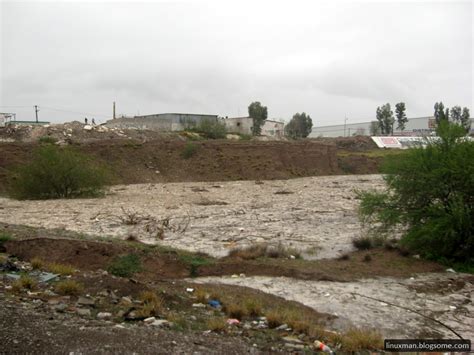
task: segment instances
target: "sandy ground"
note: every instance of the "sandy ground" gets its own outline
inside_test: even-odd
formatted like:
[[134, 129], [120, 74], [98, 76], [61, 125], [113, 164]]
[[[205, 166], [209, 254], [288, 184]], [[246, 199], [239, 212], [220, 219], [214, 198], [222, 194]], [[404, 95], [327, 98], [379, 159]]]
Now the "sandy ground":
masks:
[[133, 225], [127, 225], [119, 218], [127, 216], [124, 210], [142, 217], [149, 215], [156, 219], [170, 218], [170, 224], [175, 230], [167, 230], [161, 243], [193, 251], [207, 252], [215, 256], [224, 256], [232, 248], [257, 242], [282, 243], [296, 247], [307, 252], [306, 258], [331, 258], [352, 250], [351, 239], [361, 234], [361, 227], [358, 221], [354, 189], [382, 188], [383, 181], [380, 175], [349, 175], [302, 178], [289, 180], [265, 181], [258, 184], [254, 181], [199, 183], [140, 184], [112, 187], [106, 198], [88, 199], [36, 201], [17, 201], [0, 197], [0, 222], [48, 228], [61, 228], [83, 233], [122, 238], [133, 235], [146, 242], [156, 243], [156, 229], [149, 226], [149, 220]]
[[[454, 293], [450, 292], [445, 293], [438, 285], [458, 282], [464, 278], [473, 279], [469, 275], [446, 273], [433, 273], [414, 276], [408, 279], [390, 278], [369, 279], [346, 283], [318, 281], [304, 281], [285, 278], [257, 277], [234, 278], [230, 277], [209, 277], [194, 279], [192, 282], [217, 283], [250, 287], [310, 306], [318, 311], [336, 315], [338, 318], [334, 325], [335, 330], [346, 329], [352, 326], [372, 328], [378, 329], [386, 338], [425, 338], [429, 337], [457, 339], [456, 335], [446, 327], [412, 311], [417, 311], [425, 316], [436, 319], [454, 330], [466, 339], [474, 339], [474, 306], [473, 302], [474, 284], [466, 280], [464, 286]], [[416, 291], [413, 286], [419, 289], [430, 289], [436, 292]]]

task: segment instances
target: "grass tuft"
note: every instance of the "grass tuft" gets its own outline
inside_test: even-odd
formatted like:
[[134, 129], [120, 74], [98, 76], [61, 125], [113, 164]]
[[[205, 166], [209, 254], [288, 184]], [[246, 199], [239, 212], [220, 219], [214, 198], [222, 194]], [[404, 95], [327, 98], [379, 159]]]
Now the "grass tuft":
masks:
[[62, 295], [76, 296], [80, 294], [83, 290], [83, 288], [84, 288], [82, 284], [74, 280], [66, 280], [62, 281], [59, 281], [55, 286], [55, 292]]
[[206, 325], [209, 330], [216, 332], [221, 332], [225, 330], [226, 328], [226, 319], [221, 317], [215, 317], [217, 318], [212, 318], [207, 321]]

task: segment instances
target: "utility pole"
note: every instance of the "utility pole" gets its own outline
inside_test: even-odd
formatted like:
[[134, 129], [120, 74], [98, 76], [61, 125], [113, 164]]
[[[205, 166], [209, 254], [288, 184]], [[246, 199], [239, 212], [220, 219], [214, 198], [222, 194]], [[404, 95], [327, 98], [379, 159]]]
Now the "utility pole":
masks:
[[347, 116], [345, 116], [344, 125], [344, 138], [346, 135], [346, 128]]
[[38, 107], [36, 104], [34, 107], [35, 109], [36, 123], [38, 123], [38, 111], [39, 113]]
[[116, 117], [115, 100], [113, 103], [113, 119], [117, 118]]

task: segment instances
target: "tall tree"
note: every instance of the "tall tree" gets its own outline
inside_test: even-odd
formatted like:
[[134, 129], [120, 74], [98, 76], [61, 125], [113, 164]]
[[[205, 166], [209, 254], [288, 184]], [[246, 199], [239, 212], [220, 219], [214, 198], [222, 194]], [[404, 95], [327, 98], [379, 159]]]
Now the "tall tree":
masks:
[[296, 113], [290, 121], [285, 127], [286, 135], [292, 138], [305, 138], [311, 133], [313, 124], [310, 116], [304, 112], [302, 113]]
[[466, 107], [464, 107], [462, 111], [460, 123], [463, 127], [465, 129], [466, 133], [469, 133], [471, 128], [471, 122], [469, 109]]
[[[444, 107], [444, 106], [442, 102], [436, 102], [434, 106], [434, 114], [435, 120], [437, 125], [439, 125], [442, 120], [448, 120], [449, 116], [449, 113], [448, 108], [445, 112]], [[448, 112], [448, 115], [446, 115], [446, 112]]]
[[248, 108], [248, 112], [249, 116], [253, 119], [252, 134], [255, 135], [260, 135], [261, 133], [261, 128], [267, 118], [268, 114], [267, 108], [266, 106], [262, 106], [260, 102], [256, 101], [251, 103]]
[[383, 135], [387, 135], [391, 133], [393, 130], [393, 124], [395, 120], [393, 116], [393, 112], [389, 103], [386, 104], [381, 106], [382, 107], [377, 107], [376, 113], [376, 117]]
[[460, 125], [461, 121], [462, 110], [460, 106], [453, 106], [450, 110], [450, 116], [452, 121]]
[[403, 131], [405, 128], [406, 124], [408, 121], [407, 117], [405, 113], [406, 109], [405, 104], [404, 102], [400, 102], [395, 105], [396, 109], [395, 111], [396, 113], [396, 117], [398, 125], [397, 124], [397, 129], [399, 129]]

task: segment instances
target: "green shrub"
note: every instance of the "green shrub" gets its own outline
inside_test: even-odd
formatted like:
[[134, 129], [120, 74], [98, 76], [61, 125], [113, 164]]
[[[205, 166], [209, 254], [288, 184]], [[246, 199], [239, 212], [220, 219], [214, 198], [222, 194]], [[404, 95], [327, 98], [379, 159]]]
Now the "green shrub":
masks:
[[202, 134], [205, 138], [212, 139], [221, 139], [225, 138], [227, 133], [225, 123], [217, 121], [207, 119], [202, 121], [192, 130], [194, 130]]
[[57, 139], [51, 136], [43, 136], [38, 139], [38, 141], [39, 143], [44, 144], [55, 144], [57, 141]]
[[38, 148], [34, 153], [31, 162], [18, 167], [9, 173], [9, 181], [8, 192], [11, 197], [19, 199], [40, 199], [63, 198], [70, 198], [86, 196], [96, 196], [100, 194], [108, 181], [108, 174], [104, 167], [103, 168], [83, 154], [70, 147], [58, 147], [54, 145], [45, 145]]
[[439, 140], [428, 140], [425, 148], [418, 147], [410, 149], [406, 154], [387, 160], [383, 167], [387, 189], [383, 192], [358, 192], [361, 199], [359, 212], [362, 222], [371, 226], [373, 232], [386, 235], [395, 231], [403, 231], [401, 245], [425, 257], [450, 262], [474, 263], [474, 142], [465, 140], [463, 127], [442, 121], [438, 129]]
[[115, 258], [107, 270], [112, 274], [116, 276], [123, 277], [129, 277], [133, 275], [133, 274], [142, 270], [142, 267], [140, 259], [137, 255], [133, 254], [129, 254], [127, 255]]
[[198, 147], [196, 144], [191, 143], [187, 143], [181, 153], [181, 155], [184, 159], [188, 159], [192, 157], [197, 153]]
[[13, 239], [11, 235], [7, 233], [3, 232], [0, 232], [0, 246], [4, 245], [2, 244], [8, 241]]

